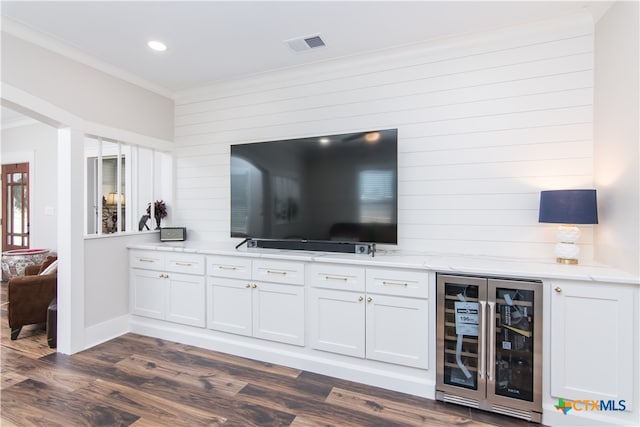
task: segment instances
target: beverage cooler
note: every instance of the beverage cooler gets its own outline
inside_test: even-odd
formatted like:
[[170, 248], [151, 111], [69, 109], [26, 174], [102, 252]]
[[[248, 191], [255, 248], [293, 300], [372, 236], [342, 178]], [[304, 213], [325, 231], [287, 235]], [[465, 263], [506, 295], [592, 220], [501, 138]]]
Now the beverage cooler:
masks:
[[436, 398], [443, 401], [460, 404], [537, 422], [541, 422], [542, 402], [541, 382], [542, 366], [542, 286], [540, 282], [437, 274], [437, 381]]

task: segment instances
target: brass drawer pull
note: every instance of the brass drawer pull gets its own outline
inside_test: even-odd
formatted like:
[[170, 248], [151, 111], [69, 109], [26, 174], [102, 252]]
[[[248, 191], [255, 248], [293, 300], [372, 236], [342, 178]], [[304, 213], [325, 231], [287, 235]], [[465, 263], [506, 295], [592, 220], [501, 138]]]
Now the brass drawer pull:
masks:
[[220, 265], [219, 264], [218, 269], [225, 270], [237, 270], [237, 268], [233, 266], [228, 266]]
[[287, 273], [288, 272], [284, 271], [268, 270], [267, 269], [267, 273], [270, 274], [275, 274], [286, 275]]
[[193, 265], [191, 263], [179, 262], [174, 263], [179, 266], [184, 266], [189, 267]]
[[348, 278], [344, 277], [326, 276], [325, 275], [325, 280], [333, 280], [346, 281], [344, 282], [348, 281]]
[[139, 261], [142, 262], [152, 263], [155, 261], [151, 259], [139, 258]]
[[384, 281], [381, 283], [384, 285], [394, 285], [407, 287], [408, 285], [408, 283], [404, 282]]

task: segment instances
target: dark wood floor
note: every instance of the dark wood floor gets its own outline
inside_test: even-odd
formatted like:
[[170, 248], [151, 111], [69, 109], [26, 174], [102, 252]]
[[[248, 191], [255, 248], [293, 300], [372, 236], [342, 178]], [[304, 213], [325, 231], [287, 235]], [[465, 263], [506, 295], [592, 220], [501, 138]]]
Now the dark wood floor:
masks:
[[45, 331], [37, 327], [25, 327], [18, 340], [10, 341], [6, 314], [6, 283], [2, 283], [1, 304], [1, 426], [203, 426], [207, 425], [244, 426], [531, 426], [535, 424], [494, 414], [389, 391], [299, 370], [264, 363], [134, 334], [128, 334], [72, 356], [62, 355], [47, 348]]

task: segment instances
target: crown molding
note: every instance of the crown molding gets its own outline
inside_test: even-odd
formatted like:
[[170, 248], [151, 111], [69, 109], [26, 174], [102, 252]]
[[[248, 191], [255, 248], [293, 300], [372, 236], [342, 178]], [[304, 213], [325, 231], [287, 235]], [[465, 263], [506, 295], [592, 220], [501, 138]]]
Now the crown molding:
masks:
[[31, 43], [50, 51], [114, 77], [135, 85], [170, 99], [174, 99], [174, 93], [168, 89], [150, 82], [136, 75], [123, 70], [113, 65], [98, 59], [84, 52], [79, 49], [57, 39], [53, 36], [37, 30], [9, 17], [2, 16], [2, 32], [6, 33]]

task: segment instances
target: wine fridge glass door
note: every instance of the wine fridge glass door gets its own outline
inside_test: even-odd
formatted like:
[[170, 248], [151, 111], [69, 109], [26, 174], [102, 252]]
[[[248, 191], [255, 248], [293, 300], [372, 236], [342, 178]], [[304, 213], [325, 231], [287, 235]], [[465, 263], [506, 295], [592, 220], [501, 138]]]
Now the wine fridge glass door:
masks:
[[484, 341], [486, 298], [486, 280], [471, 277], [439, 276], [438, 283], [438, 383], [438, 389], [460, 395], [464, 395], [473, 399], [484, 399], [486, 379], [486, 347]]
[[488, 319], [489, 373], [487, 388], [488, 396], [492, 395], [497, 399], [506, 398], [524, 403], [538, 401], [541, 393], [540, 378], [541, 348], [541, 285], [529, 282], [489, 280], [489, 304], [493, 304], [492, 317]]

